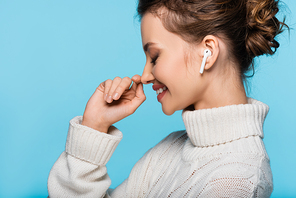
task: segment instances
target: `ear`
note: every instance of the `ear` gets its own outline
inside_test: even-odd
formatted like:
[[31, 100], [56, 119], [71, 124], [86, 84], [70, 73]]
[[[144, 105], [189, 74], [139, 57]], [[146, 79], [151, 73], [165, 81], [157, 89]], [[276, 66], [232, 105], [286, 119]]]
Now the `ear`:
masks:
[[207, 58], [206, 61], [205, 65], [204, 70], [208, 70], [211, 69], [217, 60], [220, 52], [219, 49], [220, 51], [219, 45], [219, 41], [217, 37], [212, 35], [207, 35], [202, 41], [199, 45], [200, 47], [200, 55], [203, 60], [203, 55], [205, 50], [208, 49], [210, 50], [212, 55]]

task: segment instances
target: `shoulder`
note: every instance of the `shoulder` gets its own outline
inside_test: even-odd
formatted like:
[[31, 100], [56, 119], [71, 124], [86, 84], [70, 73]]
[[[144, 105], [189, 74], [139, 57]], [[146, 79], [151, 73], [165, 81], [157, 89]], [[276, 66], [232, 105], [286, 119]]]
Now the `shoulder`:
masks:
[[184, 144], [184, 143], [188, 138], [187, 134], [185, 130], [181, 130], [179, 131], [173, 132], [171, 133], [162, 140], [154, 147], [153, 146], [152, 150], [157, 150], [170, 147], [179, 147]]
[[185, 142], [188, 138], [186, 131], [182, 130], [180, 131], [172, 132], [153, 147], [148, 150], [145, 154], [140, 160], [141, 161], [149, 161], [151, 164], [151, 159], [154, 158], [158, 158], [165, 153], [167, 153], [171, 150], [173, 149], [174, 150], [183, 148], [183, 146]]
[[171, 133], [163, 139], [160, 143], [167, 142], [174, 142], [183, 141], [187, 139], [188, 138], [187, 134], [185, 130], [179, 130], [181, 131], [176, 131]]
[[157, 144], [146, 152], [144, 156], [137, 162], [136, 166], [142, 167], [143, 165], [151, 167], [157, 166], [160, 162], [166, 161], [168, 158], [172, 157], [182, 150], [183, 146], [185, 142], [188, 138], [186, 131], [177, 131], [172, 133], [171, 133], [163, 139]]

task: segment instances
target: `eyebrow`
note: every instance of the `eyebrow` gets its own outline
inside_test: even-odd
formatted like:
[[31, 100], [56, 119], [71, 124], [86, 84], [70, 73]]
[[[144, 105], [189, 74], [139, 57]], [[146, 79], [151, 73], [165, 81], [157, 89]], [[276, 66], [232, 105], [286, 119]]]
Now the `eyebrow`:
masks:
[[145, 52], [148, 50], [149, 46], [156, 44], [152, 42], [149, 42], [145, 44], [143, 48]]

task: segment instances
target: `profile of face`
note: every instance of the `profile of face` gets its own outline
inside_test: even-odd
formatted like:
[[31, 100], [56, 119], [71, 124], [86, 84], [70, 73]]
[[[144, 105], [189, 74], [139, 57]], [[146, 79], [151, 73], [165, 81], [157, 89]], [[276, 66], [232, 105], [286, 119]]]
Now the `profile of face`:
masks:
[[162, 104], [162, 110], [167, 115], [172, 115], [175, 111], [184, 109], [192, 104], [195, 105], [201, 101], [206, 88], [205, 84], [199, 72], [201, 61], [202, 61], [200, 56], [194, 56], [194, 53], [198, 51], [203, 52], [204, 48], [197, 46], [193, 48], [188, 42], [184, 41], [181, 37], [166, 30], [159, 18], [150, 13], [146, 13], [143, 17], [141, 23], [141, 28], [142, 42], [146, 58], [146, 62], [141, 80], [143, 84], [153, 83], [153, 89], [157, 91], [158, 96], [157, 97], [158, 101]]

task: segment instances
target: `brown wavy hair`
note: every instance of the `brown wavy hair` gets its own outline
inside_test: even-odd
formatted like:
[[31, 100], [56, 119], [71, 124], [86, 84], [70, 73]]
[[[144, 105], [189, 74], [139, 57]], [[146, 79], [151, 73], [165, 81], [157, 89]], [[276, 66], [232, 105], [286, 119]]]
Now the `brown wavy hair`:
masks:
[[[233, 56], [234, 61], [240, 65], [241, 76], [245, 79], [247, 73], [250, 69], [254, 69], [253, 61], [255, 57], [266, 54], [273, 55], [280, 44], [274, 38], [283, 31], [283, 27], [289, 27], [283, 22], [278, 20], [276, 16], [279, 10], [279, 0], [139, 0], [137, 10], [140, 20], [145, 13], [149, 12], [159, 17], [167, 30], [173, 33], [180, 35], [186, 42], [201, 42], [206, 35], [214, 35], [224, 39], [228, 45], [228, 49]], [[165, 14], [159, 12], [161, 8], [166, 10]]]

